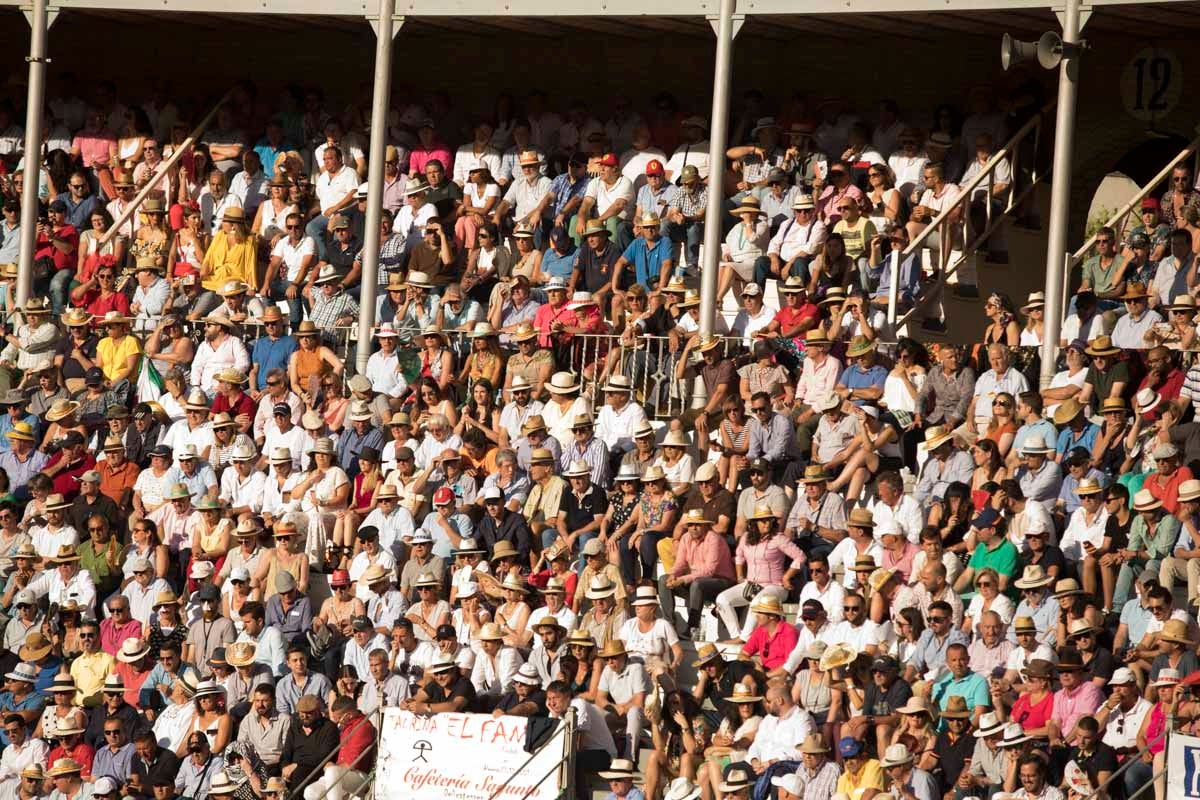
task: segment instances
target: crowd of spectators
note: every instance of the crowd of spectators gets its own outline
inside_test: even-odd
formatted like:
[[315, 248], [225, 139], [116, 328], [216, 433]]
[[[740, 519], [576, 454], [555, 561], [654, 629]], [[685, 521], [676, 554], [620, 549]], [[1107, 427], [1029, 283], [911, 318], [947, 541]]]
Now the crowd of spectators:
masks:
[[[1037, 103], [1026, 83], [1001, 93], [975, 86], [963, 119], [946, 106], [920, 126], [889, 99], [861, 118], [835, 100], [774, 108], [752, 91], [733, 122], [726, 174], [709, 174], [707, 120], [680, 112], [664, 94], [643, 115], [622, 97], [603, 121], [575, 102], [559, 117], [538, 91], [461, 126], [442, 96], [401, 106], [389, 119], [375, 323], [370, 341], [347, 341], [359, 317], [367, 192], [364, 119], [354, 108], [332, 116], [314, 89], [269, 110], [243, 85], [172, 169], [163, 168], [191, 124], [163, 95], [136, 105], [103, 82], [89, 99], [53, 98], [38, 188], [43, 201], [30, 300], [15, 304], [20, 202], [5, 199], [0, 254], [9, 324], [0, 358], [0, 609], [3, 613], [0, 799], [345, 797], [370, 775], [381, 708], [577, 719], [577, 787], [607, 780], [615, 800], [1050, 800], [1128, 797], [1163, 770], [1166, 729], [1195, 727], [1200, 541], [1200, 367], [1193, 363], [1199, 198], [1185, 169], [1127, 232], [1102, 229], [1071, 301], [1053, 381], [1038, 387], [1045, 302], [1036, 292], [1021, 306], [999, 291], [982, 298], [989, 325], [978, 346], [882, 339], [893, 272], [885, 264], [945, 209], [984, 214], [1019, 176], [997, 170], [996, 194], [956, 205], [959, 191]], [[698, 280], [709, 181], [725, 188], [719, 294], [736, 293], [739, 310], [700, 335]], [[0, 148], [8, 194], [23, 188], [22, 142], [12, 109], [0, 106]], [[911, 308], [946, 248], [934, 241], [932, 260], [908, 253], [897, 272], [900, 307]], [[999, 235], [986, 243], [993, 261], [1007, 258]], [[157, 187], [127, 216], [136, 191]], [[348, 354], [369, 350], [363, 373]]]

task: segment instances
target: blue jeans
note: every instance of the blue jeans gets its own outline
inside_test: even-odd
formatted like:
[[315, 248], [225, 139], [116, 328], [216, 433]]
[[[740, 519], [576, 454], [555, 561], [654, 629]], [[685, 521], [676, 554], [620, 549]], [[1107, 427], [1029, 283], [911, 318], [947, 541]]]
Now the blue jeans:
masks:
[[289, 305], [289, 321], [292, 331], [296, 328], [302, 320], [304, 299], [300, 289], [297, 290], [296, 300], [287, 300], [286, 291], [289, 284], [286, 279], [278, 277], [270, 285], [269, 296], [273, 301], [287, 301]]
[[811, 259], [803, 257], [799, 257], [794, 260], [788, 274], [775, 276], [771, 273], [771, 260], [769, 256], [761, 256], [755, 261], [754, 272], [754, 282], [764, 289], [768, 279], [786, 280], [788, 276], [798, 276], [807, 283], [810, 279], [809, 266]]
[[1138, 562], [1127, 562], [1121, 566], [1114, 591], [1113, 602], [1113, 608], [1119, 611], [1130, 598], [1134, 581], [1147, 569], [1151, 570], [1153, 574], [1158, 575], [1161, 565], [1161, 559], [1152, 559], [1138, 566]]
[[75, 275], [75, 269], [66, 269], [56, 270], [49, 280], [49, 291], [52, 307], [52, 311], [56, 316], [64, 313], [67, 307], [70, 285]]
[[318, 215], [307, 224], [305, 229], [306, 235], [311, 236], [316, 245], [318, 262], [327, 260], [326, 236], [329, 220], [325, 215]]

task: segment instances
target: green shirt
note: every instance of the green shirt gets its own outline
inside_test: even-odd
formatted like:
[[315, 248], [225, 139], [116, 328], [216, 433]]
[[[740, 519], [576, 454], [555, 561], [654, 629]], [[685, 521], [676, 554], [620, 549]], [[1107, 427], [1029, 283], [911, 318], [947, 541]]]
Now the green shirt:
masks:
[[[99, 596], [103, 597], [117, 589], [122, 577], [121, 546], [114, 536], [101, 552], [97, 554], [95, 541], [89, 539], [79, 546], [80, 564], [81, 569], [89, 571]], [[112, 567], [105, 551], [111, 552]]]
[[1124, 264], [1126, 260], [1123, 255], [1117, 253], [1107, 269], [1103, 268], [1098, 255], [1090, 257], [1082, 266], [1082, 281], [1090, 286], [1097, 295], [1101, 295], [1112, 292], [1114, 285], [1113, 277]]
[[1147, 523], [1141, 514], [1137, 513], [1131, 525], [1128, 549], [1137, 552], [1146, 550], [1151, 560], [1163, 559], [1170, 555], [1178, 538], [1182, 523], [1174, 516], [1165, 513], [1158, 522], [1153, 533], [1149, 531]]
[[989, 567], [995, 570], [999, 575], [1012, 577], [1016, 572], [1019, 560], [1018, 549], [1005, 537], [998, 546], [989, 551], [984, 543], [979, 543], [968, 564], [975, 575], [984, 569]]

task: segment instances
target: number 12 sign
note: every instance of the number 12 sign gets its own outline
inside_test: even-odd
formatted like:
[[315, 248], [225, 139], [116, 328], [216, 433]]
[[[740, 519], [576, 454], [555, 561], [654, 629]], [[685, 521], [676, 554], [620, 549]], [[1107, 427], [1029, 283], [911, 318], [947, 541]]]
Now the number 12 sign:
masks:
[[1183, 76], [1180, 61], [1172, 50], [1150, 47], [1140, 51], [1127, 63], [1122, 72], [1120, 84], [1122, 100], [1126, 111], [1137, 119], [1145, 121], [1161, 120], [1174, 110], [1182, 93]]

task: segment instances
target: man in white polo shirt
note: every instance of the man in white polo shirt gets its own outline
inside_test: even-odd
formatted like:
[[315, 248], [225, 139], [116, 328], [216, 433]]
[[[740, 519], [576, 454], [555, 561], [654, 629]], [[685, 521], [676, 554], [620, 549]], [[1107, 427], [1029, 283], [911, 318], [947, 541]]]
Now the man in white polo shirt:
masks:
[[317, 246], [319, 260], [326, 260], [325, 238], [329, 221], [334, 214], [352, 205], [355, 201], [354, 197], [359, 185], [358, 173], [344, 165], [342, 151], [336, 147], [326, 147], [321, 155], [323, 170], [314, 182], [314, 189], [320, 208], [320, 214], [309, 222], [306, 228], [306, 234], [312, 238]]

